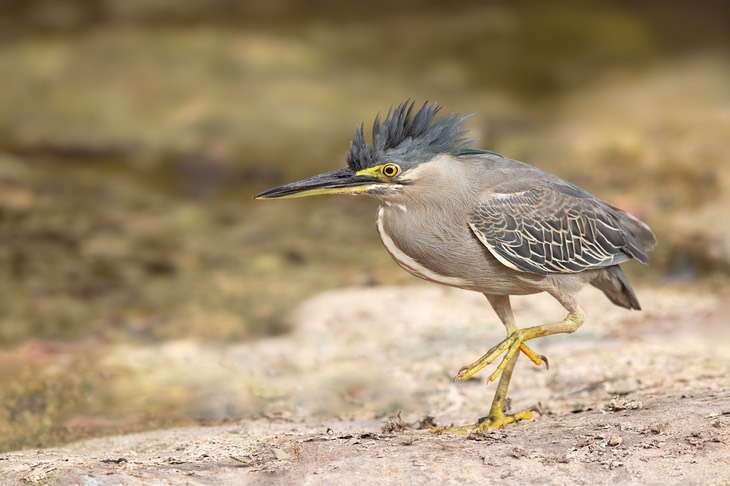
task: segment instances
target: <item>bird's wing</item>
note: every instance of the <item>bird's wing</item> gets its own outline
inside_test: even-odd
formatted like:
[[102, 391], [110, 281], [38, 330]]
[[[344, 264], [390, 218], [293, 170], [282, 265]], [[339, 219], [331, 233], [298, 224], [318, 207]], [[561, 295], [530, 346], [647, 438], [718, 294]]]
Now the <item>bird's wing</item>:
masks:
[[607, 204], [603, 203], [576, 187], [566, 183], [565, 187], [546, 184], [515, 191], [515, 185], [510, 183], [503, 193], [499, 187], [482, 197], [469, 222], [471, 228], [477, 237], [501, 263], [512, 269], [543, 275], [558, 273], [574, 273], [589, 269], [613, 265], [632, 258], [629, 237]]

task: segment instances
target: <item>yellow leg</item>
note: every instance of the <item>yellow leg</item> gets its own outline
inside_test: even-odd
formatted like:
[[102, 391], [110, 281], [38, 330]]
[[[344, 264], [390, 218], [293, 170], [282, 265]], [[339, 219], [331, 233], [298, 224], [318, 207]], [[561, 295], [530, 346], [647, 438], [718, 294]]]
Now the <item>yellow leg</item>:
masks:
[[569, 313], [563, 321], [555, 323], [515, 330], [504, 340], [492, 348], [483, 356], [471, 364], [460, 369], [454, 379], [465, 380], [473, 376], [491, 363], [504, 352], [505, 354], [503, 360], [494, 372], [489, 377], [490, 382], [495, 380], [500, 374], [504, 372], [517, 351], [522, 350], [534, 363], [539, 364], [534, 358], [544, 359], [525, 346], [524, 342], [536, 338], [558, 333], [571, 333], [578, 329], [584, 322], [584, 313], [579, 307]]
[[[497, 315], [505, 326], [508, 336], [518, 329], [512, 311], [509, 296], [503, 295], [498, 295], [484, 294]], [[521, 351], [534, 363], [539, 366], [544, 362], [548, 365], [547, 358], [532, 351], [527, 345], [523, 344], [520, 347]], [[475, 372], [463, 379], [470, 378]]]
[[437, 433], [446, 433], [467, 434], [473, 431], [484, 430], [488, 428], [498, 428], [505, 425], [522, 420], [529, 420], [533, 417], [532, 412], [537, 410], [523, 410], [516, 413], [507, 413], [505, 409], [508, 388], [519, 354], [514, 354], [509, 360], [501, 376], [488, 416], [482, 418], [475, 424], [460, 427], [440, 428], [435, 428], [430, 431]]

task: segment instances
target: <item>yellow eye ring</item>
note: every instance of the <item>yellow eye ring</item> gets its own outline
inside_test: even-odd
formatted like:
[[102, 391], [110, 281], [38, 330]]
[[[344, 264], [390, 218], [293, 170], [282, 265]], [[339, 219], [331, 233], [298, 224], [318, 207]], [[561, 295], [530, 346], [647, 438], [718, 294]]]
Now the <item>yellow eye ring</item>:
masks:
[[390, 163], [383, 165], [381, 170], [382, 174], [388, 177], [395, 177], [400, 171], [400, 169], [398, 165]]

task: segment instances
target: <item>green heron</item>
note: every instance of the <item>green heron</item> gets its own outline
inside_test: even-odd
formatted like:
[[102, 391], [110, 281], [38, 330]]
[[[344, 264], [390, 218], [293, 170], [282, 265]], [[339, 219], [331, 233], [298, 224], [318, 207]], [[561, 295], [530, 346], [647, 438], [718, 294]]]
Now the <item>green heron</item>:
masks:
[[[348, 167], [276, 187], [258, 194], [255, 198], [289, 198], [328, 194], [370, 195], [380, 201], [376, 226], [382, 242], [396, 263], [409, 273], [429, 281], [483, 293], [506, 328], [507, 337], [474, 362], [460, 369], [454, 379], [466, 380], [505, 354], [488, 381], [501, 377], [488, 415], [473, 425], [453, 429], [457, 432], [494, 427], [533, 417], [530, 410], [508, 413], [505, 400], [512, 372], [521, 351], [537, 366], [548, 360], [527, 346], [526, 341], [553, 334], [574, 332], [584, 323], [584, 314], [575, 295], [587, 283], [601, 290], [614, 305], [640, 310], [639, 301], [619, 264], [633, 258], [645, 263], [657, 240], [648, 226], [634, 216], [599, 199], [579, 187], [541, 169], [489, 151], [471, 148], [460, 125], [466, 117], [456, 114], [437, 117], [440, 106], [427, 102], [418, 110], [411, 101], [390, 110], [382, 123], [378, 115], [373, 123], [371, 144], [366, 141], [363, 126], [358, 127], [347, 156]], [[547, 291], [569, 312], [562, 321], [523, 328], [516, 326], [509, 296], [533, 294]]]

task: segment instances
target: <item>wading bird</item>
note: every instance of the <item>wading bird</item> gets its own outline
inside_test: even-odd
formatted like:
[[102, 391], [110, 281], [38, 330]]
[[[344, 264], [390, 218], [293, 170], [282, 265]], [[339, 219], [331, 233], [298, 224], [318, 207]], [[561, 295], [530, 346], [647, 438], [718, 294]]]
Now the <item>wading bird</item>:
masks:
[[[618, 264], [633, 258], [648, 264], [648, 253], [657, 244], [651, 229], [637, 218], [597, 198], [577, 186], [543, 170], [492, 152], [473, 148], [460, 126], [466, 117], [455, 114], [437, 117], [440, 106], [427, 102], [417, 111], [411, 101], [390, 110], [383, 122], [376, 116], [370, 144], [366, 141], [363, 126], [357, 130], [347, 156], [348, 167], [276, 187], [256, 195], [257, 199], [290, 198], [329, 194], [369, 195], [380, 201], [376, 228], [385, 247], [397, 264], [410, 273], [425, 280], [483, 293], [506, 328], [507, 337], [477, 360], [458, 371], [455, 379], [466, 380], [505, 354], [488, 381], [501, 377], [488, 415], [471, 426], [456, 428], [457, 432], [494, 427], [533, 417], [529, 409], [511, 414], [505, 410], [507, 391], [517, 358], [523, 352], [536, 366], [548, 361], [525, 344], [529, 340], [558, 333], [573, 333], [584, 323], [584, 314], [575, 296], [586, 283], [599, 288], [615, 305], [640, 310], [638, 298]], [[562, 321], [523, 328], [516, 326], [509, 296], [533, 294], [547, 291], [569, 312]]]

